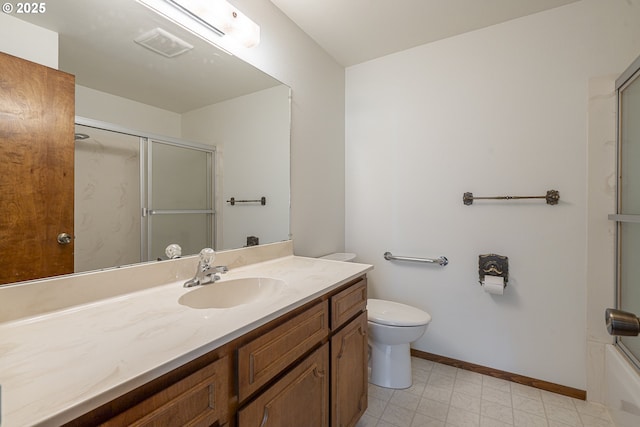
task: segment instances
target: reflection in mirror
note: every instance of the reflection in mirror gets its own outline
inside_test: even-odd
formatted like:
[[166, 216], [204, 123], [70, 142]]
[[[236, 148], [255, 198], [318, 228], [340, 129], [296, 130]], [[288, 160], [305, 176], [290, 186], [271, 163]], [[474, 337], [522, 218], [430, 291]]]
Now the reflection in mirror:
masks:
[[74, 270], [78, 272], [165, 258], [165, 248], [177, 241], [184, 254], [194, 254], [204, 247], [214, 247], [215, 212], [213, 208], [214, 194], [213, 188], [214, 146], [195, 144], [177, 140], [161, 140], [108, 129], [108, 125], [89, 120], [76, 119], [94, 126], [75, 125], [75, 243]]
[[78, 125], [75, 128], [75, 202], [74, 206], [75, 232], [74, 270], [78, 272], [94, 270], [119, 265], [125, 265], [140, 262], [141, 249], [140, 182], [140, 172], [139, 137]]
[[165, 247], [177, 243], [185, 254], [194, 254], [206, 247], [214, 247], [214, 227], [215, 213], [213, 209], [214, 192], [213, 169], [214, 152], [209, 148], [192, 146], [181, 143], [171, 143], [151, 139], [146, 142], [147, 151], [146, 160], [147, 181], [145, 211], [144, 219], [146, 223], [146, 251], [148, 260], [157, 259], [161, 260], [165, 255]]
[[[141, 262], [163, 256], [165, 243], [180, 243], [181, 233], [163, 217], [149, 227], [143, 215], [145, 198], [140, 153], [141, 139], [151, 136], [160, 141], [186, 141], [211, 147], [214, 151], [212, 184], [208, 191], [215, 214], [205, 221], [203, 235], [211, 234], [216, 250], [238, 248], [257, 241], [261, 244], [289, 239], [289, 184], [290, 90], [278, 81], [166, 20], [133, 0], [83, 0], [57, 0], [48, 4], [44, 14], [6, 16], [2, 19], [20, 20], [50, 30], [59, 42], [59, 69], [76, 76], [75, 115], [104, 124], [109, 130], [78, 126], [75, 133], [90, 136], [75, 142], [76, 199], [75, 226], [75, 272]], [[135, 37], [159, 27], [186, 42], [194, 48], [172, 58], [164, 57], [134, 42]], [[155, 227], [166, 236], [151, 252], [149, 241], [145, 236], [150, 227]], [[171, 177], [170, 167], [162, 177], [166, 181], [161, 186], [180, 183], [182, 189], [192, 183], [180, 176]], [[99, 202], [108, 199], [121, 206], [118, 225], [113, 224], [114, 211], [105, 209]], [[226, 203], [233, 197], [240, 199], [268, 199], [265, 207], [258, 203], [234, 204]], [[199, 243], [183, 245], [183, 256], [199, 252]], [[95, 249], [110, 247], [110, 257], [95, 256]], [[108, 228], [102, 222], [111, 221], [110, 232], [97, 232]], [[181, 194], [181, 188], [172, 188], [173, 195]], [[203, 222], [201, 218], [186, 223]], [[188, 205], [187, 210], [200, 208]], [[24, 23], [25, 31], [32, 27]]]

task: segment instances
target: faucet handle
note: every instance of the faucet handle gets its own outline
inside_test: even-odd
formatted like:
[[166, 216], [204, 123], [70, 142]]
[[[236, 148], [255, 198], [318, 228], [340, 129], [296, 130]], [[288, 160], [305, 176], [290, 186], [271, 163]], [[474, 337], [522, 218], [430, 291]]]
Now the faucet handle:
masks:
[[182, 254], [182, 250], [180, 246], [177, 244], [171, 244], [166, 247], [165, 252], [166, 256], [170, 259], [173, 259], [180, 258]]
[[209, 248], [205, 248], [201, 250], [199, 255], [200, 261], [202, 267], [208, 267], [212, 266], [215, 258], [215, 252], [213, 249]]

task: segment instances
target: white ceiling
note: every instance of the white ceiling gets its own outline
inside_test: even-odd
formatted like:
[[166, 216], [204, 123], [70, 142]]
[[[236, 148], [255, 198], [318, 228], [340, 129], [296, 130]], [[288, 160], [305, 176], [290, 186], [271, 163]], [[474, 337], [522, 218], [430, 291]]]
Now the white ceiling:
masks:
[[496, 24], [570, 3], [578, 0], [270, 0], [339, 63], [346, 67], [413, 47]]
[[[13, 14], [12, 16], [59, 33], [59, 68], [76, 76], [77, 84], [175, 112], [181, 113], [278, 85], [278, 81], [234, 56], [225, 53], [132, 0], [57, 0], [47, 3], [46, 14]], [[194, 46], [193, 50], [170, 59], [153, 52], [133, 42], [136, 37], [157, 27], [166, 30]]]
[[[59, 33], [59, 68], [75, 75], [78, 84], [180, 113], [276, 85], [277, 81], [233, 56], [228, 55], [150, 11], [133, 0], [56, 0], [47, 5], [47, 13], [11, 15]], [[577, 0], [270, 0], [277, 6], [341, 64], [348, 66], [426, 43], [572, 2]], [[156, 27], [164, 28], [196, 47], [192, 51], [171, 59], [164, 58], [132, 42], [135, 37]], [[250, 17], [259, 24], [261, 17]]]

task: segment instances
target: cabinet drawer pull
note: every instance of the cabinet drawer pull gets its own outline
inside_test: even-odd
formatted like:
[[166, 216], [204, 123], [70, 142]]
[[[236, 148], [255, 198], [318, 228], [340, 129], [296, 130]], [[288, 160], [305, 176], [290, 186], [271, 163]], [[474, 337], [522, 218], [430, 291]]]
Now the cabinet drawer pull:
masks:
[[249, 384], [253, 384], [254, 382], [254, 361], [255, 359], [253, 354], [250, 354], [249, 357]]
[[213, 384], [211, 384], [208, 386], [209, 390], [209, 408], [213, 410], [215, 410], [215, 388]]
[[264, 414], [260, 427], [264, 427], [266, 425], [269, 415], [269, 407], [267, 406], [265, 406], [264, 410]]

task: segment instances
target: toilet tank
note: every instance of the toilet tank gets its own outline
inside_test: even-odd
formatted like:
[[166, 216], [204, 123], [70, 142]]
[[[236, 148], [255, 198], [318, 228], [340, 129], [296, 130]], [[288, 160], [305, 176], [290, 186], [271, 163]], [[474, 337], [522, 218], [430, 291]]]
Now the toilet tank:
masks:
[[356, 258], [356, 254], [354, 253], [333, 253], [320, 257], [320, 259], [326, 259], [338, 261], [348, 262], [352, 261]]

